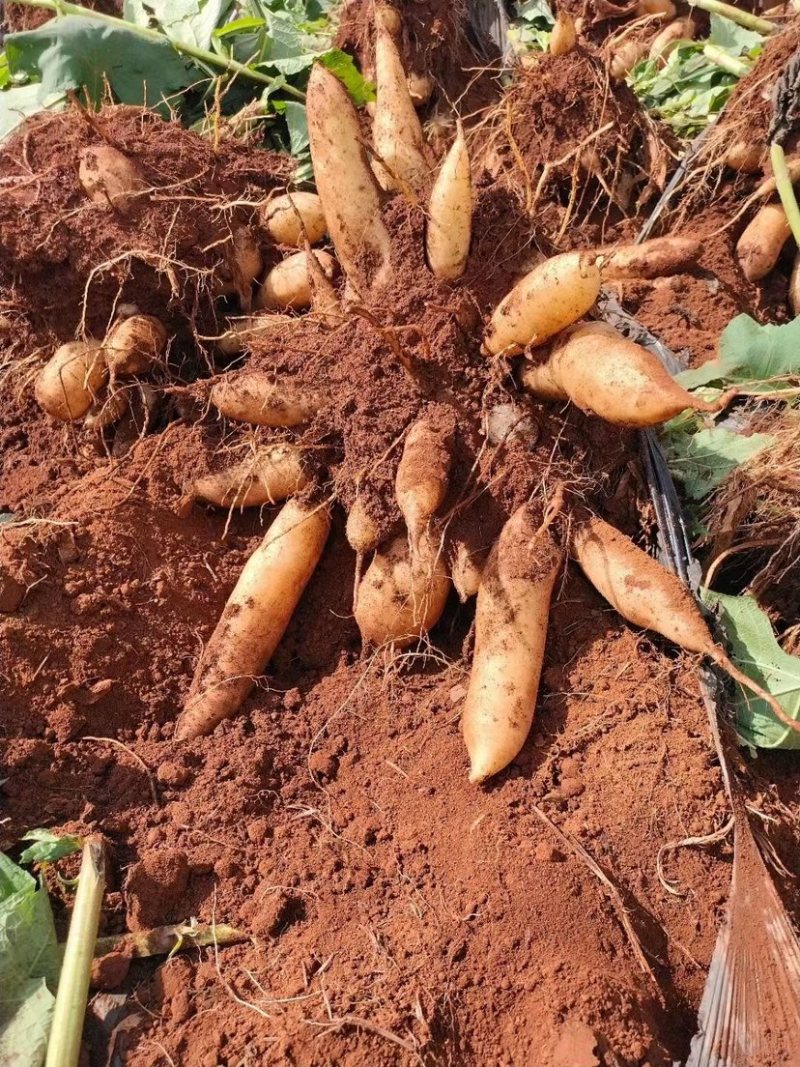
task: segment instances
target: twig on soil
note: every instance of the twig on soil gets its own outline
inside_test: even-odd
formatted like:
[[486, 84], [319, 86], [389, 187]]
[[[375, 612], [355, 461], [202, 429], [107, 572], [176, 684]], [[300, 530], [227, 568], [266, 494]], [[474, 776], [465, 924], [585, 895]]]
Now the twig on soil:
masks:
[[664, 855], [684, 847], [690, 847], [710, 845], [718, 843], [728, 836], [734, 825], [735, 820], [732, 815], [729, 820], [719, 829], [710, 834], [697, 837], [687, 837], [683, 839], [665, 843], [658, 851], [656, 864], [657, 874], [662, 887], [673, 896], [681, 897], [687, 895], [676, 888], [675, 883], [669, 881], [664, 874]]
[[649, 977], [660, 994], [660, 985], [644, 954], [640, 941], [634, 929], [621, 895], [619, 891], [595, 860], [573, 836], [555, 824], [537, 805], [533, 804], [531, 809], [543, 823], [549, 827], [572, 852], [582, 860], [603, 885], [607, 891], [617, 912], [618, 917], [627, 935], [634, 955], [642, 970]]
[[147, 778], [152, 798], [156, 807], [160, 807], [160, 801], [157, 790], [155, 779], [151, 770], [141, 757], [131, 749], [119, 740], [108, 737], [101, 737], [89, 735], [85, 735], [79, 740], [86, 740], [110, 744], [119, 748], [128, 753], [141, 768], [144, 772]]
[[412, 1054], [419, 1056], [416, 1042], [404, 1039], [377, 1024], [353, 1015], [334, 1017], [329, 1020], [323, 1021], [308, 1019], [302, 1020], [308, 1025], [318, 1027], [326, 1032], [334, 1032], [348, 1026], [374, 1033], [388, 1041], [397, 1045]]

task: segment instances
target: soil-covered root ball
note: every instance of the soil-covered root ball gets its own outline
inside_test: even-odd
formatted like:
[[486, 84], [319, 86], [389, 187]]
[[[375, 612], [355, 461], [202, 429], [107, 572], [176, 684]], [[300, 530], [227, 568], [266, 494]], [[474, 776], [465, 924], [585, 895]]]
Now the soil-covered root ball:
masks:
[[61, 421], [73, 421], [81, 418], [89, 411], [106, 379], [108, 371], [100, 344], [93, 340], [69, 342], [60, 346], [39, 373], [35, 383], [35, 397], [40, 407], [52, 417]]
[[261, 220], [263, 227], [276, 243], [302, 249], [306, 238], [311, 245], [321, 241], [327, 233], [327, 225], [320, 198], [316, 193], [297, 191], [276, 197], [268, 201], [261, 210]]

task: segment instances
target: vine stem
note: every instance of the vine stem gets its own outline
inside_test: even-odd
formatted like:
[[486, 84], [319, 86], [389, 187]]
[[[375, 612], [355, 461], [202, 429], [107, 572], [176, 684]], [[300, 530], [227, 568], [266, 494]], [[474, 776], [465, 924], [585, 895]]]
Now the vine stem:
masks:
[[768, 35], [774, 33], [779, 28], [775, 23], [734, 6], [719, 0], [690, 0], [691, 5], [707, 12], [717, 14], [729, 19], [743, 27], [762, 34]]
[[800, 245], [800, 209], [793, 188], [791, 175], [787, 165], [783, 147], [774, 141], [770, 147], [770, 155], [775, 184], [792, 233], [799, 247]]
[[[116, 27], [121, 27], [145, 39], [159, 43], [167, 43], [178, 53], [210, 66], [218, 68], [226, 72], [270, 87], [275, 84], [276, 79], [255, 70], [238, 61], [192, 45], [177, 41], [157, 30], [141, 26], [117, 17], [91, 10], [66, 0], [17, 0], [23, 6], [44, 8], [63, 15], [75, 15]], [[305, 101], [305, 93], [285, 83], [282, 87], [283, 92], [301, 101]]]

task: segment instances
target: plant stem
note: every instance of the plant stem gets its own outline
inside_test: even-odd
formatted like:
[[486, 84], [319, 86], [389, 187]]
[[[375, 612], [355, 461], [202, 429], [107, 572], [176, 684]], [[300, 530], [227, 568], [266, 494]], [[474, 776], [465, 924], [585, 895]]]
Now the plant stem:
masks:
[[722, 69], [740, 78], [745, 76], [751, 70], [751, 65], [746, 60], [734, 57], [723, 49], [710, 44], [706, 44], [703, 49], [704, 56], [711, 62]]
[[133, 958], [144, 958], [157, 955], [165, 955], [188, 948], [235, 944], [248, 940], [248, 935], [237, 929], [224, 924], [200, 924], [196, 926], [181, 924], [175, 924], [140, 932], [130, 932], [96, 939], [95, 956], [99, 957], [114, 951], [128, 952]]
[[777, 190], [791, 230], [796, 242], [800, 247], [800, 209], [793, 189], [792, 176], [787, 165], [784, 151], [781, 145], [773, 142], [770, 147], [770, 157]]
[[[226, 72], [270, 87], [275, 83], [276, 79], [257, 71], [233, 59], [221, 56], [213, 52], [174, 40], [160, 31], [138, 25], [123, 19], [88, 9], [67, 0], [18, 0], [21, 5], [48, 9], [63, 15], [75, 15], [91, 19], [125, 29], [151, 41], [168, 44], [177, 52], [204, 64], [222, 69]], [[301, 101], [305, 100], [305, 93], [285, 83], [282, 87], [283, 92]]]
[[88, 839], [84, 845], [78, 884], [58, 985], [51, 1029], [49, 1037], [45, 1067], [77, 1067], [90, 981], [91, 970], [105, 887], [103, 845], [101, 839]]
[[729, 19], [743, 27], [762, 34], [768, 35], [774, 33], [778, 28], [776, 24], [720, 0], [690, 0], [691, 5], [711, 13], [717, 14]]

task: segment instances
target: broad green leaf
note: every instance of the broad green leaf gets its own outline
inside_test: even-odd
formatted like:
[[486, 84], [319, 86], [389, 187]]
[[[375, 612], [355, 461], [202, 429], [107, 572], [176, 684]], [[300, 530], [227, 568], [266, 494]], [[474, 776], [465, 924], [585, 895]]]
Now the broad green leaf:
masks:
[[69, 89], [85, 89], [90, 99], [97, 105], [103, 98], [107, 82], [115, 96], [121, 103], [142, 104], [167, 112], [163, 102], [179, 91], [200, 80], [199, 71], [178, 55], [168, 42], [150, 41], [125, 28], [106, 24], [87, 18], [69, 15], [52, 19], [36, 30], [9, 35], [5, 41], [11, 73], [22, 73], [34, 80], [39, 80], [46, 94], [62, 93]]
[[734, 57], [738, 57], [755, 49], [760, 49], [765, 41], [762, 35], [739, 25], [726, 17], [713, 13], [710, 16], [710, 34], [708, 42], [728, 52]]
[[691, 435], [683, 433], [673, 433], [668, 437], [669, 465], [674, 476], [681, 480], [687, 496], [694, 500], [700, 500], [719, 484], [736, 468], [766, 447], [774, 443], [774, 436], [767, 434], [753, 434], [747, 437], [719, 427], [703, 429]]
[[17, 866], [4, 853], [0, 852], [0, 914], [1, 916], [8, 900], [19, 893], [34, 892], [36, 888], [36, 881], [31, 874]]
[[12, 82], [0, 92], [0, 140], [10, 135], [30, 116], [44, 110], [55, 110], [65, 105], [67, 97], [63, 91], [50, 92], [39, 82], [14, 86]]
[[83, 846], [83, 842], [80, 837], [68, 834], [57, 835], [46, 829], [35, 829], [25, 834], [22, 840], [36, 842], [21, 853], [20, 862], [24, 864], [41, 863], [51, 863], [79, 851]]
[[713, 382], [728, 384], [765, 383], [780, 379], [800, 376], [800, 316], [783, 325], [759, 323], [743, 313], [729, 322], [720, 339], [718, 359], [677, 375], [680, 383], [690, 389]]
[[520, 0], [516, 6], [516, 18], [528, 22], [535, 22], [541, 20], [546, 26], [553, 26], [556, 22], [548, 0]]
[[320, 56], [320, 62], [343, 82], [354, 104], [358, 107], [376, 99], [375, 86], [364, 78], [356, 66], [352, 57], [348, 54], [338, 49], [331, 49]]
[[[788, 655], [778, 645], [770, 621], [751, 596], [730, 596], [706, 589], [701, 591], [704, 602], [719, 610], [720, 620], [732, 657], [737, 665], [763, 688], [773, 695], [790, 718], [800, 722], [800, 657]], [[777, 748], [800, 749], [800, 733], [792, 730], [777, 719], [767, 703], [737, 686], [736, 710], [738, 731], [747, 742], [761, 748]]]
[[41, 1067], [45, 1060], [49, 1032], [55, 1003], [55, 999], [43, 978], [31, 978], [0, 985], [0, 1064], [4, 1067]]
[[123, 16], [126, 20], [142, 26], [162, 29], [167, 37], [180, 43], [208, 50], [215, 30], [221, 23], [231, 4], [231, 0], [125, 0], [123, 7]]

